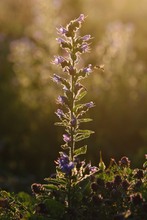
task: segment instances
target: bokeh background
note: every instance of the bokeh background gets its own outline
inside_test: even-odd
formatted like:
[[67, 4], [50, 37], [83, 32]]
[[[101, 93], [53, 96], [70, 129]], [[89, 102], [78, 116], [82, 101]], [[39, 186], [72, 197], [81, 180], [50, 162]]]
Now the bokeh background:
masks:
[[63, 129], [53, 126], [57, 119], [54, 113], [57, 107], [55, 101], [56, 97], [61, 93], [60, 89], [50, 79], [54, 72], [60, 74], [60, 69], [58, 69], [50, 63], [54, 55], [62, 54], [56, 41], [57, 34], [56, 28], [67, 23], [81, 14], [84, 13], [87, 17], [81, 31], [81, 35], [90, 34], [94, 37], [91, 46], [91, 53], [83, 56], [83, 64], [90, 63], [100, 65], [105, 64], [105, 73], [97, 68], [84, 83], [88, 90], [88, 94], [84, 101], [95, 101], [96, 107], [90, 110], [88, 114], [94, 120], [86, 126], [96, 132], [87, 140], [88, 146], [87, 161], [91, 161], [96, 166], [99, 161], [99, 152], [102, 151], [103, 159], [107, 165], [111, 157], [120, 160], [120, 157], [125, 155], [129, 157], [134, 167], [140, 166], [144, 160], [144, 154], [147, 153], [147, 27], [146, 23], [147, 19], [147, 0], [141, 0], [73, 0], [1, 0], [0, 3], [0, 188], [5, 188], [14, 191], [22, 190], [26, 191], [30, 189], [30, 184], [34, 181], [39, 181], [48, 176], [55, 171], [55, 166], [54, 161], [58, 156], [62, 142]]

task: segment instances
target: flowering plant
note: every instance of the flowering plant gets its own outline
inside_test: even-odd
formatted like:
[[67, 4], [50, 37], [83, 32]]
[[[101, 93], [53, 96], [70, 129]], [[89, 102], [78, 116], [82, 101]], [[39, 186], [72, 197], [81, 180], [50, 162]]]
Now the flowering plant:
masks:
[[[54, 124], [59, 126], [63, 126], [65, 129], [65, 133], [63, 134], [63, 138], [64, 144], [60, 147], [64, 150], [59, 153], [60, 157], [55, 161], [56, 165], [56, 171], [55, 178], [48, 178], [44, 179], [49, 183], [43, 185], [44, 193], [50, 191], [50, 195], [53, 200], [54, 196], [58, 200], [62, 199], [66, 204], [67, 214], [75, 207], [77, 201], [76, 200], [77, 195], [81, 196], [81, 193], [85, 193], [86, 187], [89, 182], [90, 176], [98, 171], [98, 167], [92, 167], [90, 163], [86, 165], [85, 161], [80, 161], [79, 156], [86, 153], [87, 149], [87, 145], [80, 146], [79, 142], [89, 137], [94, 131], [81, 129], [81, 124], [92, 121], [92, 119], [85, 117], [85, 113], [91, 108], [94, 107], [94, 103], [91, 101], [87, 103], [81, 103], [81, 101], [85, 96], [87, 92], [86, 88], [82, 85], [81, 80], [87, 77], [92, 71], [92, 66], [90, 63], [87, 67], [78, 68], [79, 61], [80, 57], [83, 53], [89, 52], [90, 48], [89, 45], [90, 45], [89, 41], [92, 39], [90, 35], [86, 35], [81, 38], [78, 34], [80, 28], [85, 19], [85, 17], [82, 13], [77, 19], [73, 20], [65, 27], [60, 26], [57, 30], [60, 37], [56, 39], [62, 48], [67, 56], [55, 56], [52, 63], [61, 67], [64, 74], [63, 78], [57, 74], [54, 74], [52, 78], [54, 82], [62, 85], [63, 89], [63, 95], [60, 95], [57, 99], [57, 103], [59, 107], [55, 113], [58, 117], [60, 121]], [[56, 192], [58, 196], [53, 194]], [[81, 184], [83, 188], [81, 191]], [[34, 191], [34, 184], [33, 189]]]
[[60, 121], [54, 124], [64, 127], [65, 131], [63, 135], [63, 145], [61, 145], [62, 150], [59, 154], [59, 158], [55, 161], [56, 167], [56, 173], [51, 175], [49, 178], [45, 178], [46, 184], [33, 183], [31, 187], [33, 194], [33, 198], [23, 192], [16, 195], [8, 193], [2, 190], [0, 192], [0, 219], [5, 220], [27, 219], [34, 220], [45, 220], [50, 219], [63, 220], [94, 220], [98, 219], [103, 220], [123, 220], [128, 219], [137, 220], [143, 220], [147, 219], [147, 155], [145, 155], [146, 159], [141, 169], [132, 169], [130, 160], [125, 156], [120, 159], [117, 163], [115, 159], [111, 159], [108, 167], [105, 166], [100, 151], [100, 160], [98, 166], [91, 166], [91, 163], [86, 164], [85, 160], [80, 160], [80, 155], [86, 154], [87, 149], [87, 145], [81, 146], [79, 142], [89, 137], [94, 132], [90, 130], [85, 130], [81, 128], [82, 123], [89, 122], [93, 119], [84, 117], [86, 113], [90, 108], [94, 107], [94, 103], [91, 101], [87, 103], [81, 103], [81, 101], [87, 93], [86, 89], [80, 81], [90, 75], [93, 69], [92, 64], [79, 68], [80, 55], [90, 51], [89, 43], [92, 38], [88, 35], [81, 37], [78, 34], [85, 17], [82, 13], [77, 19], [73, 20], [65, 27], [60, 26], [57, 30], [60, 36], [57, 40], [66, 55], [64, 56], [56, 56], [52, 62], [54, 64], [60, 66], [63, 72], [63, 76], [59, 76], [58, 74], [54, 74], [52, 78], [54, 82], [63, 86], [63, 94], [57, 98], [58, 109], [55, 113]]
[[[86, 89], [81, 82], [81, 80], [89, 76], [93, 70], [93, 66], [90, 64], [79, 69], [80, 56], [85, 53], [90, 51], [90, 45], [91, 35], [79, 36], [79, 31], [85, 19], [85, 17], [82, 13], [78, 18], [69, 22], [65, 28], [61, 26], [57, 29], [59, 36], [57, 40], [61, 48], [63, 49], [65, 56], [55, 56], [52, 63], [61, 67], [63, 73], [63, 77], [55, 73], [52, 78], [54, 82], [62, 85], [63, 90], [63, 94], [57, 98], [57, 103], [59, 106], [55, 113], [60, 121], [55, 123], [57, 125], [65, 128], [65, 132], [63, 136], [64, 145], [61, 145], [62, 150], [59, 154], [59, 158], [55, 161], [56, 165], [56, 173], [52, 177], [46, 178], [47, 184], [33, 184], [32, 189], [37, 199], [37, 205], [36, 216], [43, 215], [57, 219], [80, 219], [78, 220], [87, 219], [87, 220], [94, 219], [126, 219], [132, 216], [132, 211], [140, 212], [141, 209], [138, 205], [146, 206], [145, 199], [143, 199], [142, 195], [138, 190], [134, 193], [135, 188], [138, 182], [134, 178], [134, 177], [141, 180], [142, 190], [146, 187], [144, 182], [146, 179], [146, 170], [130, 170], [130, 162], [128, 158], [124, 156], [118, 163], [113, 159], [111, 159], [109, 167], [107, 169], [102, 159], [101, 151], [100, 154], [100, 161], [97, 167], [80, 160], [80, 155], [85, 154], [87, 150], [87, 145], [80, 146], [79, 142], [89, 137], [94, 132], [90, 130], [85, 130], [81, 129], [81, 124], [93, 120], [90, 118], [86, 118], [85, 115], [90, 108], [94, 107], [94, 103], [91, 101], [87, 103], [80, 103], [87, 93]], [[132, 208], [132, 204], [136, 206]]]

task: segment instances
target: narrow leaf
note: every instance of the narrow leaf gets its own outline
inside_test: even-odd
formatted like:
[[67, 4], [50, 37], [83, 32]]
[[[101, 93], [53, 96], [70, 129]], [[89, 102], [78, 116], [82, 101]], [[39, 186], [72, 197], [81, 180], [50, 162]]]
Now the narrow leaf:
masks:
[[74, 151], [75, 156], [77, 156], [82, 154], [86, 154], [87, 150], [87, 145], [83, 145], [85, 146], [79, 148]]
[[95, 133], [94, 131], [90, 130], [79, 130], [81, 129], [77, 130], [77, 134], [90, 134], [88, 135]]
[[81, 92], [78, 96], [77, 94], [76, 101], [80, 101], [87, 93], [87, 91], [85, 91]]
[[52, 184], [43, 184], [43, 187], [48, 190], [57, 190], [58, 188], [56, 185]]
[[76, 135], [75, 140], [77, 142], [83, 140], [90, 137], [90, 134], [82, 134], [77, 136]]
[[85, 119], [81, 119], [77, 120], [81, 123], [84, 123], [89, 122], [94, 120], [89, 118], [83, 118]]
[[57, 179], [49, 178], [45, 178], [44, 180], [51, 184], [58, 185], [62, 184], [63, 185], [67, 184], [66, 183], [64, 180], [60, 179], [61, 180]]
[[79, 109], [83, 109], [85, 105], [83, 104], [77, 104], [74, 108], [75, 112], [76, 111]]
[[54, 125], [59, 126], [67, 127], [66, 126], [68, 125], [64, 122], [55, 122]]

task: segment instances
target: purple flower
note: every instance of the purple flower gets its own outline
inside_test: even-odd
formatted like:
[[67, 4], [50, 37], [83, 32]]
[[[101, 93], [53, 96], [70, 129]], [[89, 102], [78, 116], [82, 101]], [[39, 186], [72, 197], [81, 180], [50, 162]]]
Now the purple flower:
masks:
[[61, 56], [54, 56], [55, 58], [53, 62], [52, 63], [57, 65], [60, 64], [66, 60]]
[[69, 161], [69, 157], [65, 154], [66, 153], [60, 152], [60, 157], [57, 161], [57, 163], [62, 171], [63, 172], [67, 174], [71, 173], [70, 172], [74, 167], [74, 163], [71, 161]]
[[53, 78], [53, 81], [57, 83], [61, 82], [61, 77], [55, 74], [54, 73], [52, 80]]
[[97, 171], [99, 169], [95, 166], [91, 166], [93, 167], [90, 167], [90, 172], [93, 173]]
[[87, 41], [91, 39], [91, 35], [86, 35], [81, 38], [81, 39], [85, 41]]
[[90, 63], [87, 68], [86, 66], [83, 70], [84, 73], [88, 73], [92, 72], [92, 68], [91, 70], [92, 65]]
[[58, 111], [54, 113], [61, 119], [63, 117], [64, 117], [65, 114], [64, 114], [63, 110], [59, 109], [56, 110]]
[[69, 164], [64, 164], [64, 165], [60, 167], [62, 171], [63, 172], [67, 174], [71, 173], [70, 172], [74, 167], [74, 163], [72, 162], [67, 163]]
[[82, 22], [86, 19], [85, 18], [84, 14], [80, 14], [80, 16], [75, 20], [81, 23]]
[[77, 118], [73, 116], [71, 122], [71, 126], [75, 127], [77, 124]]
[[57, 100], [57, 103], [62, 105], [67, 104], [67, 98], [64, 96], [59, 96]]
[[90, 102], [85, 104], [85, 105], [87, 108], [91, 108], [94, 107], [94, 103], [92, 101]]
[[57, 28], [58, 34], [64, 35], [65, 34], [69, 31], [68, 30], [61, 26], [60, 28]]
[[57, 43], [65, 43], [65, 40], [61, 38], [57, 38], [55, 39], [59, 42]]
[[69, 143], [71, 141], [71, 137], [67, 134], [63, 134], [63, 140], [67, 143]]
[[89, 52], [90, 48], [89, 50], [89, 47], [87, 43], [83, 44], [81, 46], [81, 51], [84, 53]]
[[69, 163], [69, 159], [67, 155], [65, 153], [61, 152], [60, 153], [60, 157], [57, 161], [57, 164], [58, 162], [59, 166], [63, 166], [64, 164], [68, 164]]

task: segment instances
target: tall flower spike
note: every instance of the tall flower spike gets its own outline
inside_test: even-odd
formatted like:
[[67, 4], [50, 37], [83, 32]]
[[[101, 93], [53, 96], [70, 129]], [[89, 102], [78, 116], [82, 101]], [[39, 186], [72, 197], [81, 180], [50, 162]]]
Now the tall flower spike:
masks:
[[84, 98], [87, 93], [87, 91], [80, 81], [89, 75], [92, 71], [92, 65], [90, 64], [83, 68], [79, 70], [77, 69], [80, 54], [87, 53], [90, 49], [88, 42], [91, 38], [91, 35], [86, 35], [82, 37], [78, 36], [78, 31], [81, 27], [82, 23], [85, 19], [84, 13], [79, 16], [79, 17], [69, 22], [66, 26], [66, 28], [62, 27], [62, 26], [56, 30], [62, 36], [56, 39], [60, 44], [61, 48], [66, 51], [66, 57], [59, 56], [55, 56], [54, 64], [58, 65], [60, 64], [64, 73], [67, 77], [67, 79], [61, 77], [55, 74], [54, 75], [53, 80], [58, 83], [60, 82], [63, 87], [63, 91], [64, 95], [60, 95], [57, 100], [57, 103], [61, 105], [59, 110], [58, 108], [56, 114], [62, 122], [55, 124], [65, 127], [66, 132], [63, 136], [63, 140], [65, 144], [60, 146], [64, 149], [69, 149], [69, 160], [73, 161], [75, 157], [81, 154], [85, 154], [88, 146], [78, 147], [77, 142], [89, 137], [93, 132], [89, 130], [83, 130], [79, 127], [81, 123], [91, 121], [88, 119], [82, 119], [83, 114], [84, 114], [91, 108], [95, 106], [93, 102], [86, 103], [81, 105], [79, 104], [80, 100]]

